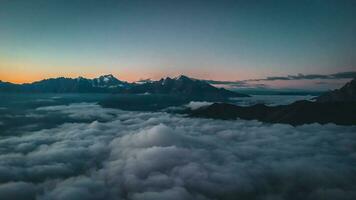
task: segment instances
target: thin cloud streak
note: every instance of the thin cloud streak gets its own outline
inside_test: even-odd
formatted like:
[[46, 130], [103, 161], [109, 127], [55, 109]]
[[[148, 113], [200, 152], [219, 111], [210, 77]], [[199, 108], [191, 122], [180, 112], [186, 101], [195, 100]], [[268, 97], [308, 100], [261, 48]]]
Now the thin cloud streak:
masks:
[[327, 80], [338, 80], [351, 79], [356, 77], [356, 71], [350, 71], [346, 72], [342, 72], [331, 74], [303, 74], [282, 76], [272, 76], [264, 78], [258, 79], [250, 79], [244, 80], [230, 81], [208, 80], [203, 80], [209, 83], [214, 85], [227, 87], [234, 88], [268, 88], [269, 86], [268, 84], [264, 83], [257, 83], [255, 82], [259, 82], [280, 81], [287, 81], [310, 80], [325, 80], [323, 81], [319, 81], [314, 83], [317, 85], [321, 85], [328, 84]]
[[341, 72], [327, 75], [319, 74], [306, 74], [308, 75], [300, 74], [296, 75], [280, 76], [275, 76], [269, 77], [262, 79], [255, 79], [245, 80], [248, 81], [265, 81], [284, 80], [306, 80], [323, 79], [327, 79], [325, 80], [332, 79], [351, 79], [356, 77], [356, 71], [350, 71], [348, 72]]

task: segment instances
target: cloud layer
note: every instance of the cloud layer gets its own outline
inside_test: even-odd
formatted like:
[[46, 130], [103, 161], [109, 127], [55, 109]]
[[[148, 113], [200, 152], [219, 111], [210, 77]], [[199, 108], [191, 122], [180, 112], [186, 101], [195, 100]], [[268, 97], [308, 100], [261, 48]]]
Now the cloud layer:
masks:
[[[258, 79], [252, 79], [236, 81], [226, 81], [208, 80], [204, 80], [209, 83], [217, 86], [221, 86], [229, 88], [250, 88], [261, 89], [265, 88], [266, 89], [272, 86], [267, 83], [270, 81], [296, 81], [300, 80], [304, 81], [309, 80], [325, 80], [323, 81], [318, 81], [314, 83], [317, 85], [328, 84], [328, 83], [327, 81], [338, 80], [352, 79], [356, 77], [356, 71], [349, 71], [347, 72], [342, 72], [331, 74], [300, 74], [296, 75], [278, 76], [272, 76], [264, 78]], [[329, 84], [333, 83], [331, 82], [329, 83]]]
[[92, 122], [75, 122], [61, 124], [54, 128], [28, 132], [17, 136], [5, 136], [0, 138], [0, 196], [4, 199], [64, 199], [68, 200], [85, 199], [131, 199], [135, 200], [184, 199], [323, 199], [356, 199], [356, 193], [356, 134], [356, 127], [343, 127], [330, 124], [324, 125], [313, 124], [295, 127], [277, 124], [265, 124], [255, 121], [225, 121], [205, 119], [193, 119], [166, 113], [131, 112], [102, 108], [98, 105], [86, 103], [62, 106], [38, 108], [44, 112], [61, 112], [71, 118], [86, 119], [89, 115]]

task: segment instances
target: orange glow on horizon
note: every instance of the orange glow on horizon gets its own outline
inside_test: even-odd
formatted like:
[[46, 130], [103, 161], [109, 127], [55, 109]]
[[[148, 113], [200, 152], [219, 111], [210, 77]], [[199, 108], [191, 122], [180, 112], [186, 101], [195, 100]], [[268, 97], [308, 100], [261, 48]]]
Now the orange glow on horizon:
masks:
[[[39, 74], [33, 73], [35, 74], [23, 74], [9, 75], [11, 74], [6, 75], [0, 74], [0, 80], [4, 82], [16, 83], [17, 84], [30, 83], [38, 81], [45, 79], [62, 77], [71, 78], [76, 78], [81, 76], [82, 77], [90, 79], [99, 77], [99, 76], [108, 74], [110, 73], [102, 74], [53, 74]], [[120, 80], [131, 82], [139, 80], [136, 77], [132, 76], [122, 76], [118, 77], [117, 75], [113, 74], [114, 76]]]
[[88, 79], [96, 78], [102, 75], [110, 74], [114, 75], [118, 79], [124, 81], [130, 82], [134, 82], [143, 79], [147, 79], [158, 80], [162, 78], [169, 77], [176, 77], [180, 75], [185, 75], [193, 78], [211, 80], [228, 80], [233, 81], [238, 80], [238, 77], [231, 76], [225, 76], [221, 73], [219, 74], [200, 71], [186, 71], [181, 73], [177, 72], [167, 72], [165, 73], [161, 71], [152, 72], [145, 72], [143, 71], [139, 72], [135, 70], [125, 71], [125, 73], [101, 72], [81, 73], [77, 72], [67, 73], [58, 73], [44, 72], [40, 73], [36, 71], [32, 71], [26, 70], [25, 72], [19, 73], [11, 70], [4, 73], [0, 69], [0, 80], [4, 82], [9, 82], [18, 84], [29, 83], [45, 79], [62, 77], [71, 78], [76, 78], [80, 76]]
[[138, 63], [121, 63], [114, 66], [81, 65], [77, 66], [73, 65], [66, 65], [46, 64], [28, 60], [20, 60], [16, 61], [8, 60], [2, 60], [0, 57], [0, 81], [22, 84], [23, 83], [30, 83], [44, 79], [61, 77], [76, 78], [80, 76], [87, 78], [95, 78], [101, 76], [101, 75], [112, 74], [121, 81], [134, 82], [143, 79], [147, 79], [158, 80], [167, 77], [175, 77], [181, 75], [185, 75], [196, 79], [217, 80], [231, 81], [242, 80], [253, 78], [259, 78], [263, 72], [256, 72], [247, 68], [242, 71], [237, 70], [232, 66], [225, 68], [216, 64], [207, 64], [203, 63], [200, 68], [190, 67], [180, 68], [178, 63], [174, 65], [174, 62], [154, 64], [147, 65]]

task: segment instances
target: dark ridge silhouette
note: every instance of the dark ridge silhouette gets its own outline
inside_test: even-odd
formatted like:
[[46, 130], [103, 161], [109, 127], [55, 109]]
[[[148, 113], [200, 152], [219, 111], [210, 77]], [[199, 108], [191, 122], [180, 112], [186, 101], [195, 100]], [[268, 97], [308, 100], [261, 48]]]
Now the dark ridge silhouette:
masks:
[[356, 91], [356, 83], [355, 79], [345, 84], [342, 88], [322, 95], [316, 99], [316, 102], [306, 101], [307, 100], [300, 101], [287, 105], [273, 106], [269, 107], [262, 104], [258, 104], [253, 106], [245, 107], [224, 103], [215, 103], [209, 106], [190, 111], [190, 116], [195, 117], [201, 117], [219, 119], [226, 119], [224, 120], [240, 118], [247, 120], [257, 120], [270, 123], [282, 123], [296, 125], [315, 123], [325, 124], [326, 123], [334, 123], [340, 125], [356, 125], [356, 101], [355, 97]]
[[356, 101], [356, 78], [353, 79], [353, 80], [345, 84], [342, 88], [327, 92], [323, 94], [316, 98], [316, 101], [319, 102], [351, 102]]
[[298, 125], [314, 123], [326, 124], [327, 123], [334, 123], [340, 125], [356, 125], [356, 102], [351, 102], [345, 103], [341, 102], [319, 103], [307, 101], [298, 101], [289, 105], [275, 106], [271, 107], [260, 104], [248, 107], [243, 107], [225, 103], [215, 103], [210, 106], [191, 111], [190, 116], [208, 118], [229, 120], [238, 118], [248, 120], [257, 120], [270, 123], [282, 123], [294, 125]]

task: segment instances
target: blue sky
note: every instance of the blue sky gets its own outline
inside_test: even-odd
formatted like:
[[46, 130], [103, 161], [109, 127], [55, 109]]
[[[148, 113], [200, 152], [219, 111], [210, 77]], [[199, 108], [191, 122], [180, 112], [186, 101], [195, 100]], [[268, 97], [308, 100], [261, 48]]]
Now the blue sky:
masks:
[[356, 65], [356, 2], [343, 0], [259, 1], [185, 1], [161, 0], [141, 1], [44, 0], [21, 1], [17, 0], [0, 0], [0, 79], [5, 81], [24, 82], [52, 76], [85, 76], [92, 77], [102, 74], [111, 73], [122, 79], [132, 81], [142, 78], [151, 78], [156, 79], [162, 76], [173, 76], [185, 74], [199, 78], [219, 80], [232, 80], [255, 79], [270, 76], [283, 76], [300, 73], [307, 74], [330, 74], [345, 71], [352, 71]]

